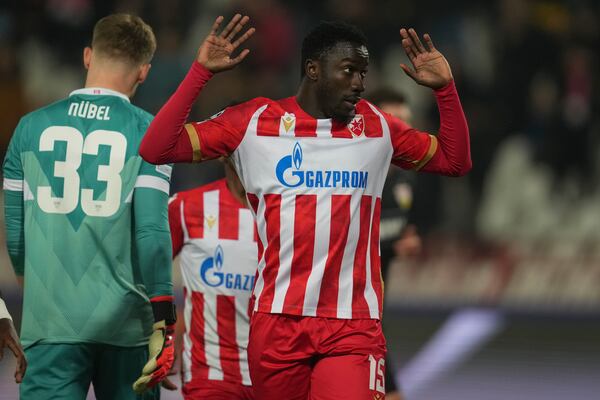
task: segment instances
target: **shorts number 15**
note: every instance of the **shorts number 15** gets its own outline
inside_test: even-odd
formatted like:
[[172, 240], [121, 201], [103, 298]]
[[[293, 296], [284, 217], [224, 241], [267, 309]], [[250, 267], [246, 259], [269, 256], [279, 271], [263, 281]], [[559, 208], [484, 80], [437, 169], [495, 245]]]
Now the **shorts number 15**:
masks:
[[369, 381], [369, 389], [383, 393], [385, 393], [385, 378], [384, 373], [385, 363], [385, 359], [381, 357], [378, 361], [373, 355], [369, 355], [370, 368]]

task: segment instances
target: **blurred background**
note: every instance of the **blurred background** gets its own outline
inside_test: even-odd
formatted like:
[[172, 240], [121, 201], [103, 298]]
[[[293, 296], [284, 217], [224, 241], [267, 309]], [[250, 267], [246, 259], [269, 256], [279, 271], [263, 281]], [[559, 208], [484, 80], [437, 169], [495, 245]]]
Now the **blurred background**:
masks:
[[[242, 101], [258, 96], [280, 98], [294, 94], [300, 79], [300, 42], [305, 33], [320, 20], [344, 20], [358, 25], [369, 37], [370, 63], [366, 92], [385, 86], [403, 92], [413, 111], [412, 126], [435, 133], [440, 122], [432, 91], [415, 85], [398, 66], [407, 61], [399, 40], [399, 27], [413, 27], [420, 33], [428, 32], [451, 66], [470, 127], [473, 170], [468, 176], [456, 179], [420, 174], [414, 178], [410, 221], [417, 226], [424, 245], [420, 256], [395, 262], [386, 285], [387, 303], [384, 316], [389, 351], [408, 400], [596, 399], [600, 392], [600, 132], [599, 92], [600, 3], [592, 0], [393, 1], [339, 0], [308, 1], [254, 0], [157, 1], [25, 0], [0, 2], [0, 153], [2, 157], [19, 118], [29, 111], [62, 98], [83, 85], [82, 48], [90, 42], [93, 25], [101, 16], [118, 11], [137, 13], [154, 28], [159, 44], [148, 80], [141, 86], [132, 102], [154, 114], [178, 86], [215, 17], [245, 11], [258, 31], [250, 42], [251, 56], [237, 69], [214, 77], [193, 109], [193, 120], [205, 119], [233, 101]], [[171, 191], [183, 190], [222, 177], [219, 164], [176, 166]], [[21, 299], [7, 255], [2, 231], [0, 262], [0, 289], [17, 324], [19, 320]], [[0, 400], [17, 398], [11, 355], [0, 363]], [[165, 398], [179, 398], [179, 394], [167, 394]]]

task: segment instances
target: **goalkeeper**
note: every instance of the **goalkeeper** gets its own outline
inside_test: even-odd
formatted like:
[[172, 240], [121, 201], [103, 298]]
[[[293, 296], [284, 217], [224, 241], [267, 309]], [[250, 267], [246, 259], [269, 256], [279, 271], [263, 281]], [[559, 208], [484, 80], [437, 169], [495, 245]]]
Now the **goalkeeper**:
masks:
[[23, 116], [13, 134], [4, 163], [5, 219], [9, 254], [18, 280], [24, 287], [21, 339], [29, 365], [20, 387], [20, 398], [26, 400], [63, 399], [84, 400], [92, 382], [97, 399], [158, 399], [158, 383], [164, 378], [173, 361], [172, 330], [175, 320], [172, 302], [171, 247], [167, 209], [171, 167], [146, 164], [137, 153], [139, 145], [152, 116], [129, 103], [137, 87], [146, 79], [156, 44], [153, 32], [139, 17], [117, 13], [101, 19], [95, 26], [91, 45], [83, 51], [83, 62], [87, 72], [85, 88], [74, 91], [67, 98]]

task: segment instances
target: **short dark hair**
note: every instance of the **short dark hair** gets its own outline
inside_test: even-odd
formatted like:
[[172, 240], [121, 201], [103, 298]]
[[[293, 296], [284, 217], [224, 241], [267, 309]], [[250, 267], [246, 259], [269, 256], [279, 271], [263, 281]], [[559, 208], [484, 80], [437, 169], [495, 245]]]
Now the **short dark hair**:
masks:
[[370, 93], [371, 94], [365, 97], [368, 98], [371, 103], [379, 107], [383, 104], [388, 103], [398, 103], [402, 104], [406, 103], [406, 99], [404, 95], [397, 91], [387, 88], [379, 88]]
[[323, 21], [309, 32], [305, 37], [302, 44], [301, 59], [301, 77], [305, 76], [305, 64], [308, 59], [318, 60], [338, 43], [347, 42], [367, 46], [367, 40], [365, 36], [356, 26], [342, 22], [331, 22]]
[[91, 46], [94, 51], [108, 57], [128, 62], [135, 65], [139, 65], [150, 62], [156, 49], [156, 40], [151, 27], [143, 21], [140, 17], [128, 14], [113, 14], [100, 19], [96, 24], [94, 28], [92, 42]]

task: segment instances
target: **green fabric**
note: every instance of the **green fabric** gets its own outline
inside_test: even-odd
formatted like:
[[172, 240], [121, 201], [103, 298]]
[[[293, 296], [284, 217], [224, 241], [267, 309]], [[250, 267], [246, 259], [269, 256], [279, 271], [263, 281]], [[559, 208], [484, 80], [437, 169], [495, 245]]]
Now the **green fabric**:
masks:
[[96, 344], [38, 344], [25, 349], [28, 362], [28, 369], [23, 381], [20, 386], [20, 400], [53, 400], [57, 399], [74, 400], [85, 400], [91, 383], [92, 383], [97, 400], [160, 399], [160, 389], [156, 387], [141, 396], [136, 396], [132, 388], [132, 384], [138, 377], [148, 357], [148, 351], [146, 346], [127, 348]]
[[[172, 295], [171, 270], [171, 246], [168, 228], [167, 206], [170, 175], [167, 166], [158, 167], [145, 163], [138, 154], [139, 144], [152, 116], [117, 96], [77, 94], [29, 114], [22, 119], [13, 136], [4, 163], [5, 209], [7, 229], [7, 245], [17, 274], [24, 273], [25, 286], [21, 338], [25, 347], [37, 342], [52, 343], [102, 343], [120, 346], [134, 346], [146, 344], [154, 320], [147, 296]], [[68, 114], [70, 105], [84, 101], [110, 109], [108, 120], [76, 117]], [[133, 188], [141, 178], [149, 179], [157, 188]], [[14, 189], [21, 180], [23, 189]]]

